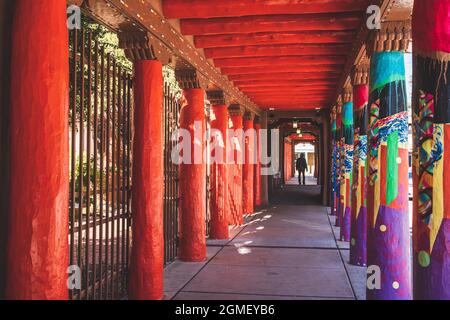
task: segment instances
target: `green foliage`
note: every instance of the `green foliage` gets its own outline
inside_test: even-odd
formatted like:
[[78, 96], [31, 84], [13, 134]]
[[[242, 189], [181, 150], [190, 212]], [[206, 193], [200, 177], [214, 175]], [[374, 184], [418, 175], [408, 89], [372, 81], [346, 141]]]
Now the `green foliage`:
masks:
[[119, 40], [116, 33], [112, 32], [107, 28], [100, 24], [94, 22], [87, 17], [83, 16], [82, 23], [84, 30], [92, 33], [93, 39], [98, 41], [100, 45], [105, 48], [105, 53], [111, 53], [115, 58], [116, 62], [119, 66], [128, 70], [132, 70], [132, 62], [126, 58], [125, 54], [123, 50], [119, 48]]
[[169, 66], [164, 66], [163, 69], [163, 74], [164, 80], [169, 86], [171, 92], [175, 97], [177, 100], [181, 98], [181, 88], [180, 88], [175, 76], [175, 71]]

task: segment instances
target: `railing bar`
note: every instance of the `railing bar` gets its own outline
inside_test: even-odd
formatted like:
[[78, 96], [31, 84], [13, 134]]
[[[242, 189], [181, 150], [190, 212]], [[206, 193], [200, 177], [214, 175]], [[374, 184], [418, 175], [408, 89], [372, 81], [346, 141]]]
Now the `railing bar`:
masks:
[[[116, 214], [115, 207], [115, 184], [116, 172], [115, 168], [116, 162], [116, 155], [115, 151], [116, 147], [115, 131], [116, 123], [116, 98], [117, 100], [116, 91], [117, 87], [116, 78], [116, 61], [114, 58], [112, 61], [112, 101], [111, 110], [112, 114], [111, 131], [111, 157], [112, 161], [111, 168], [111, 185], [112, 189], [111, 192], [111, 214], [114, 218]], [[111, 271], [114, 272], [115, 270], [115, 244], [116, 234], [115, 230], [116, 224], [116, 219], [113, 219], [111, 229]], [[114, 299], [115, 295], [115, 285], [111, 280], [111, 298]]]
[[[126, 152], [126, 109], [125, 111], [126, 103], [126, 95], [127, 85], [126, 76], [126, 72], [124, 72], [123, 79], [123, 84], [122, 107], [122, 121], [121, 119], [122, 127], [122, 145], [123, 143], [122, 152], [122, 157], [121, 155], [122, 163], [122, 215], [126, 214], [125, 206], [126, 202], [126, 195], [125, 190], [126, 176], [125, 172], [126, 168], [126, 156], [125, 158]], [[122, 266], [125, 266], [125, 252], [126, 222], [126, 217], [121, 219], [121, 225], [122, 232], [121, 239], [121, 253], [122, 261], [121, 259]], [[125, 281], [123, 276], [122, 281], [122, 287], [125, 291]], [[125, 267], [123, 267], [123, 271], [125, 271]]]
[[[120, 194], [121, 174], [121, 163], [120, 159], [121, 149], [121, 120], [122, 115], [121, 111], [122, 103], [121, 99], [122, 97], [122, 70], [119, 65], [118, 72], [118, 83], [117, 106], [117, 163], [117, 186], [116, 205], [118, 218], [116, 228], [117, 237], [116, 242], [116, 268], [118, 273], [120, 273], [122, 269], [120, 265], [120, 239], [121, 235], [120, 231], [121, 221], [121, 198]], [[119, 282], [116, 283], [117, 289], [117, 296], [120, 296], [120, 286]]]
[[[77, 90], [77, 56], [78, 36], [78, 32], [76, 29], [73, 31], [72, 62], [72, 86], [73, 84], [72, 93], [71, 118], [71, 177], [70, 200], [70, 225], [73, 227], [75, 223], [75, 192], [76, 187], [75, 183], [76, 153], [76, 112]], [[70, 259], [70, 265], [74, 265], [74, 258], [75, 248], [74, 233], [70, 231]], [[73, 293], [71, 289], [68, 296], [72, 299]]]
[[[126, 243], [127, 241], [126, 252], [126, 262], [127, 270], [128, 272], [129, 260], [130, 238], [130, 230], [132, 221], [131, 212], [131, 199], [132, 195], [131, 186], [130, 180], [132, 172], [131, 161], [132, 135], [131, 124], [131, 114], [132, 110], [131, 105], [131, 94], [132, 82], [131, 77], [132, 76], [128, 75], [127, 84], [128, 82], [127, 89], [127, 142], [128, 146], [127, 151], [127, 211], [128, 217], [127, 222]], [[128, 282], [126, 278], [126, 283], [128, 286]]]
[[[79, 206], [78, 215], [78, 224], [81, 225], [83, 217], [82, 215], [83, 199], [83, 180], [84, 172], [83, 168], [84, 144], [84, 119], [85, 97], [85, 79], [84, 75], [85, 47], [85, 39], [86, 35], [84, 30], [82, 30], [81, 41], [81, 63], [80, 74], [81, 80], [80, 91], [81, 89], [80, 98], [80, 115], [79, 144], [79, 187], [78, 208]], [[83, 240], [81, 231], [78, 235], [78, 247], [77, 262], [79, 267], [82, 268], [82, 258]]]
[[[91, 162], [91, 123], [92, 101], [91, 97], [92, 93], [92, 46], [92, 33], [88, 33], [88, 42], [87, 46], [88, 50], [87, 55], [87, 75], [88, 79], [87, 106], [86, 133], [87, 137], [86, 148], [87, 168], [86, 197], [87, 204], [86, 211], [86, 220], [89, 224], [90, 218], [90, 198]], [[90, 289], [89, 282], [90, 267], [89, 262], [90, 234], [90, 230], [86, 230], [85, 255], [85, 285], [87, 292], [87, 299], [89, 299], [89, 293]]]
[[97, 273], [96, 275], [97, 267], [96, 263], [97, 253], [97, 190], [97, 176], [98, 172], [97, 168], [98, 162], [98, 73], [99, 53], [99, 49], [98, 42], [96, 39], [94, 46], [95, 57], [94, 70], [94, 113], [93, 135], [94, 137], [94, 148], [93, 152], [94, 154], [93, 176], [94, 174], [93, 189], [94, 196], [93, 199], [93, 223], [92, 258], [93, 286], [92, 291], [93, 299], [96, 300], [96, 289]]
[[[107, 78], [106, 89], [107, 93], [106, 104], [106, 142], [105, 140], [106, 146], [106, 187], [106, 218], [107, 220], [106, 229], [105, 256], [105, 264], [106, 272], [109, 272], [109, 239], [110, 234], [109, 225], [109, 216], [110, 218], [109, 209], [109, 187], [110, 159], [110, 120], [111, 104], [110, 100], [111, 96], [110, 94], [111, 90], [111, 81], [110, 77], [111, 63], [111, 55], [109, 52], [107, 55]], [[109, 299], [109, 284], [107, 281], [105, 284], [105, 299]]]
[[[105, 94], [105, 51], [102, 45], [101, 52], [101, 66], [100, 103], [100, 142], [100, 206], [99, 210], [101, 227], [100, 230], [99, 253], [99, 272], [100, 278], [102, 278], [103, 272], [103, 241], [104, 237], [103, 226], [103, 208], [104, 204], [103, 195], [103, 189], [104, 167], [104, 157], [103, 152], [105, 148], [105, 136], [104, 132], [105, 128], [104, 123], [105, 99], [104, 100]], [[99, 286], [99, 299], [103, 299], [103, 286]]]

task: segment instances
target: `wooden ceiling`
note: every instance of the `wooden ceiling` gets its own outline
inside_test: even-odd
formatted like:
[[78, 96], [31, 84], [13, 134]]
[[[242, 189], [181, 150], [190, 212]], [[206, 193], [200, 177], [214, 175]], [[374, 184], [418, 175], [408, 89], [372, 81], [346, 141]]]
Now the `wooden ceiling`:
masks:
[[162, 0], [163, 15], [169, 19], [179, 19], [181, 32], [184, 36], [193, 36], [195, 47], [204, 50], [205, 57], [213, 60], [214, 64], [244, 93], [262, 109], [274, 108], [280, 110], [307, 110], [321, 108], [328, 108], [333, 104], [337, 88], [349, 59], [355, 59], [351, 55], [358, 32], [365, 23], [366, 13], [370, 0], [234, 0], [230, 1], [218, 0]]

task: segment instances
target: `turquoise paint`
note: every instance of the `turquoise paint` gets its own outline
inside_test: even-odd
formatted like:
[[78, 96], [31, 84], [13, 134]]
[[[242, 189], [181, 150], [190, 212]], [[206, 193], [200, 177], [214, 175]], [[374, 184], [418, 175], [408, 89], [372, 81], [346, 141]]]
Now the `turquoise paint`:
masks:
[[342, 113], [343, 113], [342, 121], [344, 126], [352, 126], [353, 124], [353, 104], [352, 102], [348, 102], [343, 105]]
[[397, 81], [405, 81], [405, 64], [404, 53], [400, 52], [382, 52], [380, 53], [374, 53], [374, 54], [371, 60], [371, 80], [370, 78], [371, 85], [370, 87], [372, 92], [376, 90], [381, 89], [389, 83]]

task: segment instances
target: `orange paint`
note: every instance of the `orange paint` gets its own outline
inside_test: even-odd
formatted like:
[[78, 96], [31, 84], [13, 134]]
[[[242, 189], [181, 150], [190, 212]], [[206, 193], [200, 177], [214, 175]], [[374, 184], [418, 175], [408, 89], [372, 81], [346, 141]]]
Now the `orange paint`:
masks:
[[[229, 239], [229, 231], [228, 224], [230, 212], [229, 213], [228, 174], [228, 167], [232, 167], [230, 165], [223, 163], [211, 163], [211, 179], [210, 183], [211, 187], [211, 210], [210, 233], [210, 239]], [[228, 111], [226, 105], [220, 105], [218, 106], [212, 106], [212, 113], [214, 114], [214, 118], [211, 122], [211, 128], [221, 132], [224, 145], [221, 148], [218, 142], [213, 143], [214, 147], [214, 158], [218, 159], [216, 153], [222, 153], [222, 158], [225, 162], [227, 156], [225, 147], [227, 139], [228, 119]]]
[[255, 206], [261, 206], [262, 204], [262, 189], [261, 182], [262, 184], [261, 173], [261, 161], [260, 163], [261, 158], [260, 157], [261, 149], [260, 144], [261, 146], [260, 136], [261, 124], [255, 122], [254, 126], [256, 131], [257, 139], [256, 160], [254, 180], [254, 198]]
[[164, 176], [163, 167], [163, 136], [161, 128], [163, 121], [162, 99], [163, 95], [162, 86], [163, 82], [162, 65], [158, 60], [139, 60], [134, 63], [135, 74], [134, 85], [135, 104], [134, 113], [134, 127], [132, 205], [133, 225], [132, 223], [133, 245], [131, 251], [128, 294], [131, 300], [158, 300], [163, 298], [163, 270], [164, 262], [163, 207]]
[[[245, 143], [244, 147], [245, 153], [245, 162], [243, 166], [243, 210], [244, 214], [250, 214], [254, 212], [254, 162], [253, 158], [255, 154], [255, 142], [256, 136], [250, 137], [248, 134], [245, 138]], [[245, 119], [243, 124], [244, 126], [244, 132], [254, 129], [253, 119]]]
[[69, 166], [68, 124], [69, 56], [68, 33], [66, 23], [66, 0], [47, 0], [44, 6], [40, 1], [16, 0], [13, 22], [11, 56], [11, 91], [10, 144], [10, 200], [7, 257], [6, 298], [13, 300], [68, 300], [67, 269], [69, 263], [68, 230]]
[[[242, 160], [239, 164], [238, 159], [242, 158], [242, 151], [245, 146], [240, 146], [240, 151], [235, 149], [233, 153], [234, 161], [234, 173], [232, 186], [233, 186], [234, 193], [233, 202], [236, 214], [235, 224], [243, 224], [244, 221], [243, 216], [243, 188], [242, 190], [243, 182], [243, 169]], [[243, 114], [236, 114], [230, 116], [231, 121], [233, 130], [243, 129]]]
[[[180, 242], [179, 255], [181, 260], [191, 262], [198, 262], [205, 261], [206, 257], [206, 205], [205, 201], [206, 195], [206, 166], [204, 162], [200, 164], [194, 164], [193, 158], [191, 164], [180, 164], [180, 193], [181, 197], [180, 202]], [[205, 111], [204, 102], [205, 98], [203, 89], [187, 89], [182, 91], [187, 103], [182, 107], [180, 115], [180, 128], [189, 130], [192, 138], [191, 144], [192, 156], [194, 158], [194, 150], [199, 148], [202, 155], [205, 147], [203, 139], [205, 132]], [[200, 132], [194, 132], [194, 122], [199, 120], [202, 124]], [[200, 136], [199, 144], [194, 143], [194, 136]]]

